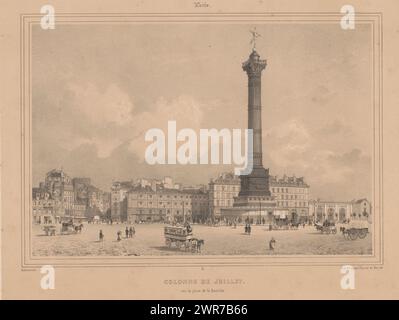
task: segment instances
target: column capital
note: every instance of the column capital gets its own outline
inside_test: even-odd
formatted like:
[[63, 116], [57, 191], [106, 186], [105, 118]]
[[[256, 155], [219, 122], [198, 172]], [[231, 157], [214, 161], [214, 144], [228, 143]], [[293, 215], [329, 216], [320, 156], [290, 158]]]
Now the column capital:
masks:
[[258, 53], [254, 50], [249, 57], [249, 59], [242, 64], [242, 66], [243, 70], [247, 72], [248, 76], [253, 77], [260, 77], [262, 70], [264, 70], [267, 64], [267, 61], [265, 60], [260, 59], [260, 57]]

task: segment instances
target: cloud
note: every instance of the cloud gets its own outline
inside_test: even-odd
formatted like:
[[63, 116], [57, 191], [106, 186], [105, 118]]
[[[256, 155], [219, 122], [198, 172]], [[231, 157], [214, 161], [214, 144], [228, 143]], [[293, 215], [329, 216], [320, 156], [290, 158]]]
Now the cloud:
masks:
[[269, 144], [265, 150], [270, 150], [270, 158], [276, 163], [284, 167], [296, 164], [300, 164], [307, 167], [308, 163], [303, 161], [304, 160], [304, 154], [311, 148], [310, 134], [303, 122], [295, 119], [292, 119], [282, 124], [274, 127], [267, 131], [265, 139]]
[[319, 106], [325, 105], [326, 104], [330, 101], [332, 101], [335, 94], [332, 92], [331, 92], [329, 88], [323, 85], [320, 85], [313, 90], [313, 92], [311, 92], [312, 98], [311, 97], [312, 102], [313, 102]]
[[348, 152], [339, 155], [335, 154], [330, 156], [329, 159], [331, 162], [336, 164], [343, 165], [352, 166], [357, 164], [364, 159], [365, 159], [365, 157], [362, 153], [362, 151], [357, 148], [355, 148]]
[[144, 137], [147, 130], [154, 128], [159, 128], [165, 133], [165, 137], [167, 137], [167, 127], [168, 121], [176, 121], [177, 131], [183, 128], [190, 128], [199, 133], [203, 119], [203, 114], [204, 104], [198, 101], [192, 97], [187, 95], [181, 95], [177, 97], [169, 100], [163, 97], [158, 98], [152, 111], [143, 112], [134, 116], [133, 121], [135, 124], [132, 133], [132, 138], [129, 145], [129, 150], [138, 156], [141, 161], [144, 161], [144, 153], [146, 148], [151, 142], [144, 142]]
[[105, 125], [111, 123], [122, 126], [131, 124], [132, 120], [132, 113], [134, 109], [134, 106], [128, 94], [124, 92], [115, 84], [111, 84], [103, 91], [91, 83], [81, 84], [83, 83], [70, 83], [68, 88], [72, 93], [75, 99], [74, 107], [78, 109], [82, 115], [86, 117], [91, 122], [98, 125]]
[[[121, 145], [125, 141], [129, 141], [129, 150], [143, 162], [145, 149], [149, 143], [144, 140], [145, 132], [152, 128], [161, 128], [167, 136], [167, 122], [173, 120], [177, 122], [177, 130], [184, 128], [190, 128], [198, 132], [201, 127], [205, 105], [189, 95], [180, 95], [171, 99], [160, 97], [155, 101], [154, 105], [149, 107], [147, 111], [135, 113], [135, 108], [131, 97], [115, 84], [111, 84], [103, 91], [91, 83], [80, 84], [74, 83], [68, 86], [73, 94], [73, 108], [84, 117], [83, 124], [92, 127], [89, 138], [72, 133], [64, 138], [63, 145], [70, 151], [84, 144], [93, 144], [96, 148], [98, 157], [103, 158], [108, 157], [114, 149]], [[119, 131], [119, 138], [113, 138], [100, 132], [112, 128]]]
[[352, 128], [342, 120], [334, 119], [334, 120], [327, 122], [319, 131], [320, 134], [325, 135], [336, 135], [338, 134], [347, 136], [348, 135], [352, 134], [353, 132]]
[[[265, 135], [266, 145], [264, 150], [267, 154], [269, 163], [273, 174], [294, 174], [304, 176], [318, 196], [330, 198], [333, 189], [338, 199], [342, 199], [355, 197], [354, 192], [361, 196], [368, 196], [371, 176], [371, 161], [369, 156], [359, 148], [343, 142], [348, 134], [352, 132], [351, 127], [338, 120], [329, 121], [326, 125], [321, 124], [318, 128], [305, 125], [303, 121], [296, 119], [292, 119], [271, 128]], [[352, 185], [361, 186], [354, 190], [348, 190]]]

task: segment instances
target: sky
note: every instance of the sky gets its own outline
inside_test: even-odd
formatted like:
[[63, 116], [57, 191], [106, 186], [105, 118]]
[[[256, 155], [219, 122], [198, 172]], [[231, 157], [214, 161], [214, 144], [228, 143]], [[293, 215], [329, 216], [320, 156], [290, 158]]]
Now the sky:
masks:
[[[247, 128], [247, 76], [241, 66], [251, 52], [249, 31], [254, 25], [242, 24], [155, 23], [151, 24], [83, 24], [57, 25], [55, 30], [43, 30], [38, 26], [33, 26], [32, 45], [32, 160], [34, 186], [43, 180], [46, 172], [54, 168], [62, 168], [72, 177], [81, 176], [90, 177], [94, 185], [109, 191], [112, 181], [135, 179], [141, 177], [161, 177], [167, 175], [184, 184], [205, 184], [219, 173], [233, 170], [231, 165], [147, 165], [144, 160], [144, 152], [149, 143], [144, 141], [145, 132], [152, 127], [166, 130], [168, 120], [176, 120], [178, 129], [193, 128], [198, 134], [200, 129]], [[267, 66], [262, 75], [263, 162], [272, 175], [293, 175], [304, 178], [309, 185], [312, 198], [340, 201], [366, 197], [371, 199], [372, 155], [372, 54], [371, 29], [369, 25], [356, 24], [356, 30], [342, 30], [337, 23], [323, 24], [268, 23], [255, 25], [260, 34], [256, 47], [262, 59], [267, 59]]]

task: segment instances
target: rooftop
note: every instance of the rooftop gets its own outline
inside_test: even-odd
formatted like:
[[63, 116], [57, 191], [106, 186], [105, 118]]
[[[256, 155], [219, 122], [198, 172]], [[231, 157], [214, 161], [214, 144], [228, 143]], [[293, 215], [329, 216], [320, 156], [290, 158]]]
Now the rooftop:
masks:
[[222, 183], [227, 184], [231, 183], [236, 184], [236, 183], [240, 183], [240, 179], [239, 176], [234, 175], [234, 173], [230, 172], [224, 172], [226, 173], [221, 173], [217, 178], [213, 179], [211, 179], [210, 184], [212, 184], [217, 183], [215, 184]]
[[295, 177], [295, 175], [291, 176], [289, 176], [285, 175], [281, 177], [275, 176], [270, 176], [269, 180], [271, 185], [278, 186], [292, 186], [309, 187], [304, 180], [304, 177]]

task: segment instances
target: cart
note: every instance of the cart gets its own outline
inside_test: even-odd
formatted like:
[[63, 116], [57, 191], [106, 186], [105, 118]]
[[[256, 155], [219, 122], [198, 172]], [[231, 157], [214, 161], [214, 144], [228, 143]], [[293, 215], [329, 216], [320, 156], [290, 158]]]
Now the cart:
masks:
[[368, 221], [366, 220], [354, 220], [356, 221], [351, 221], [347, 226], [343, 227], [341, 227], [341, 230], [343, 234], [346, 239], [355, 240], [359, 238], [362, 239], [366, 237], [368, 233]]

